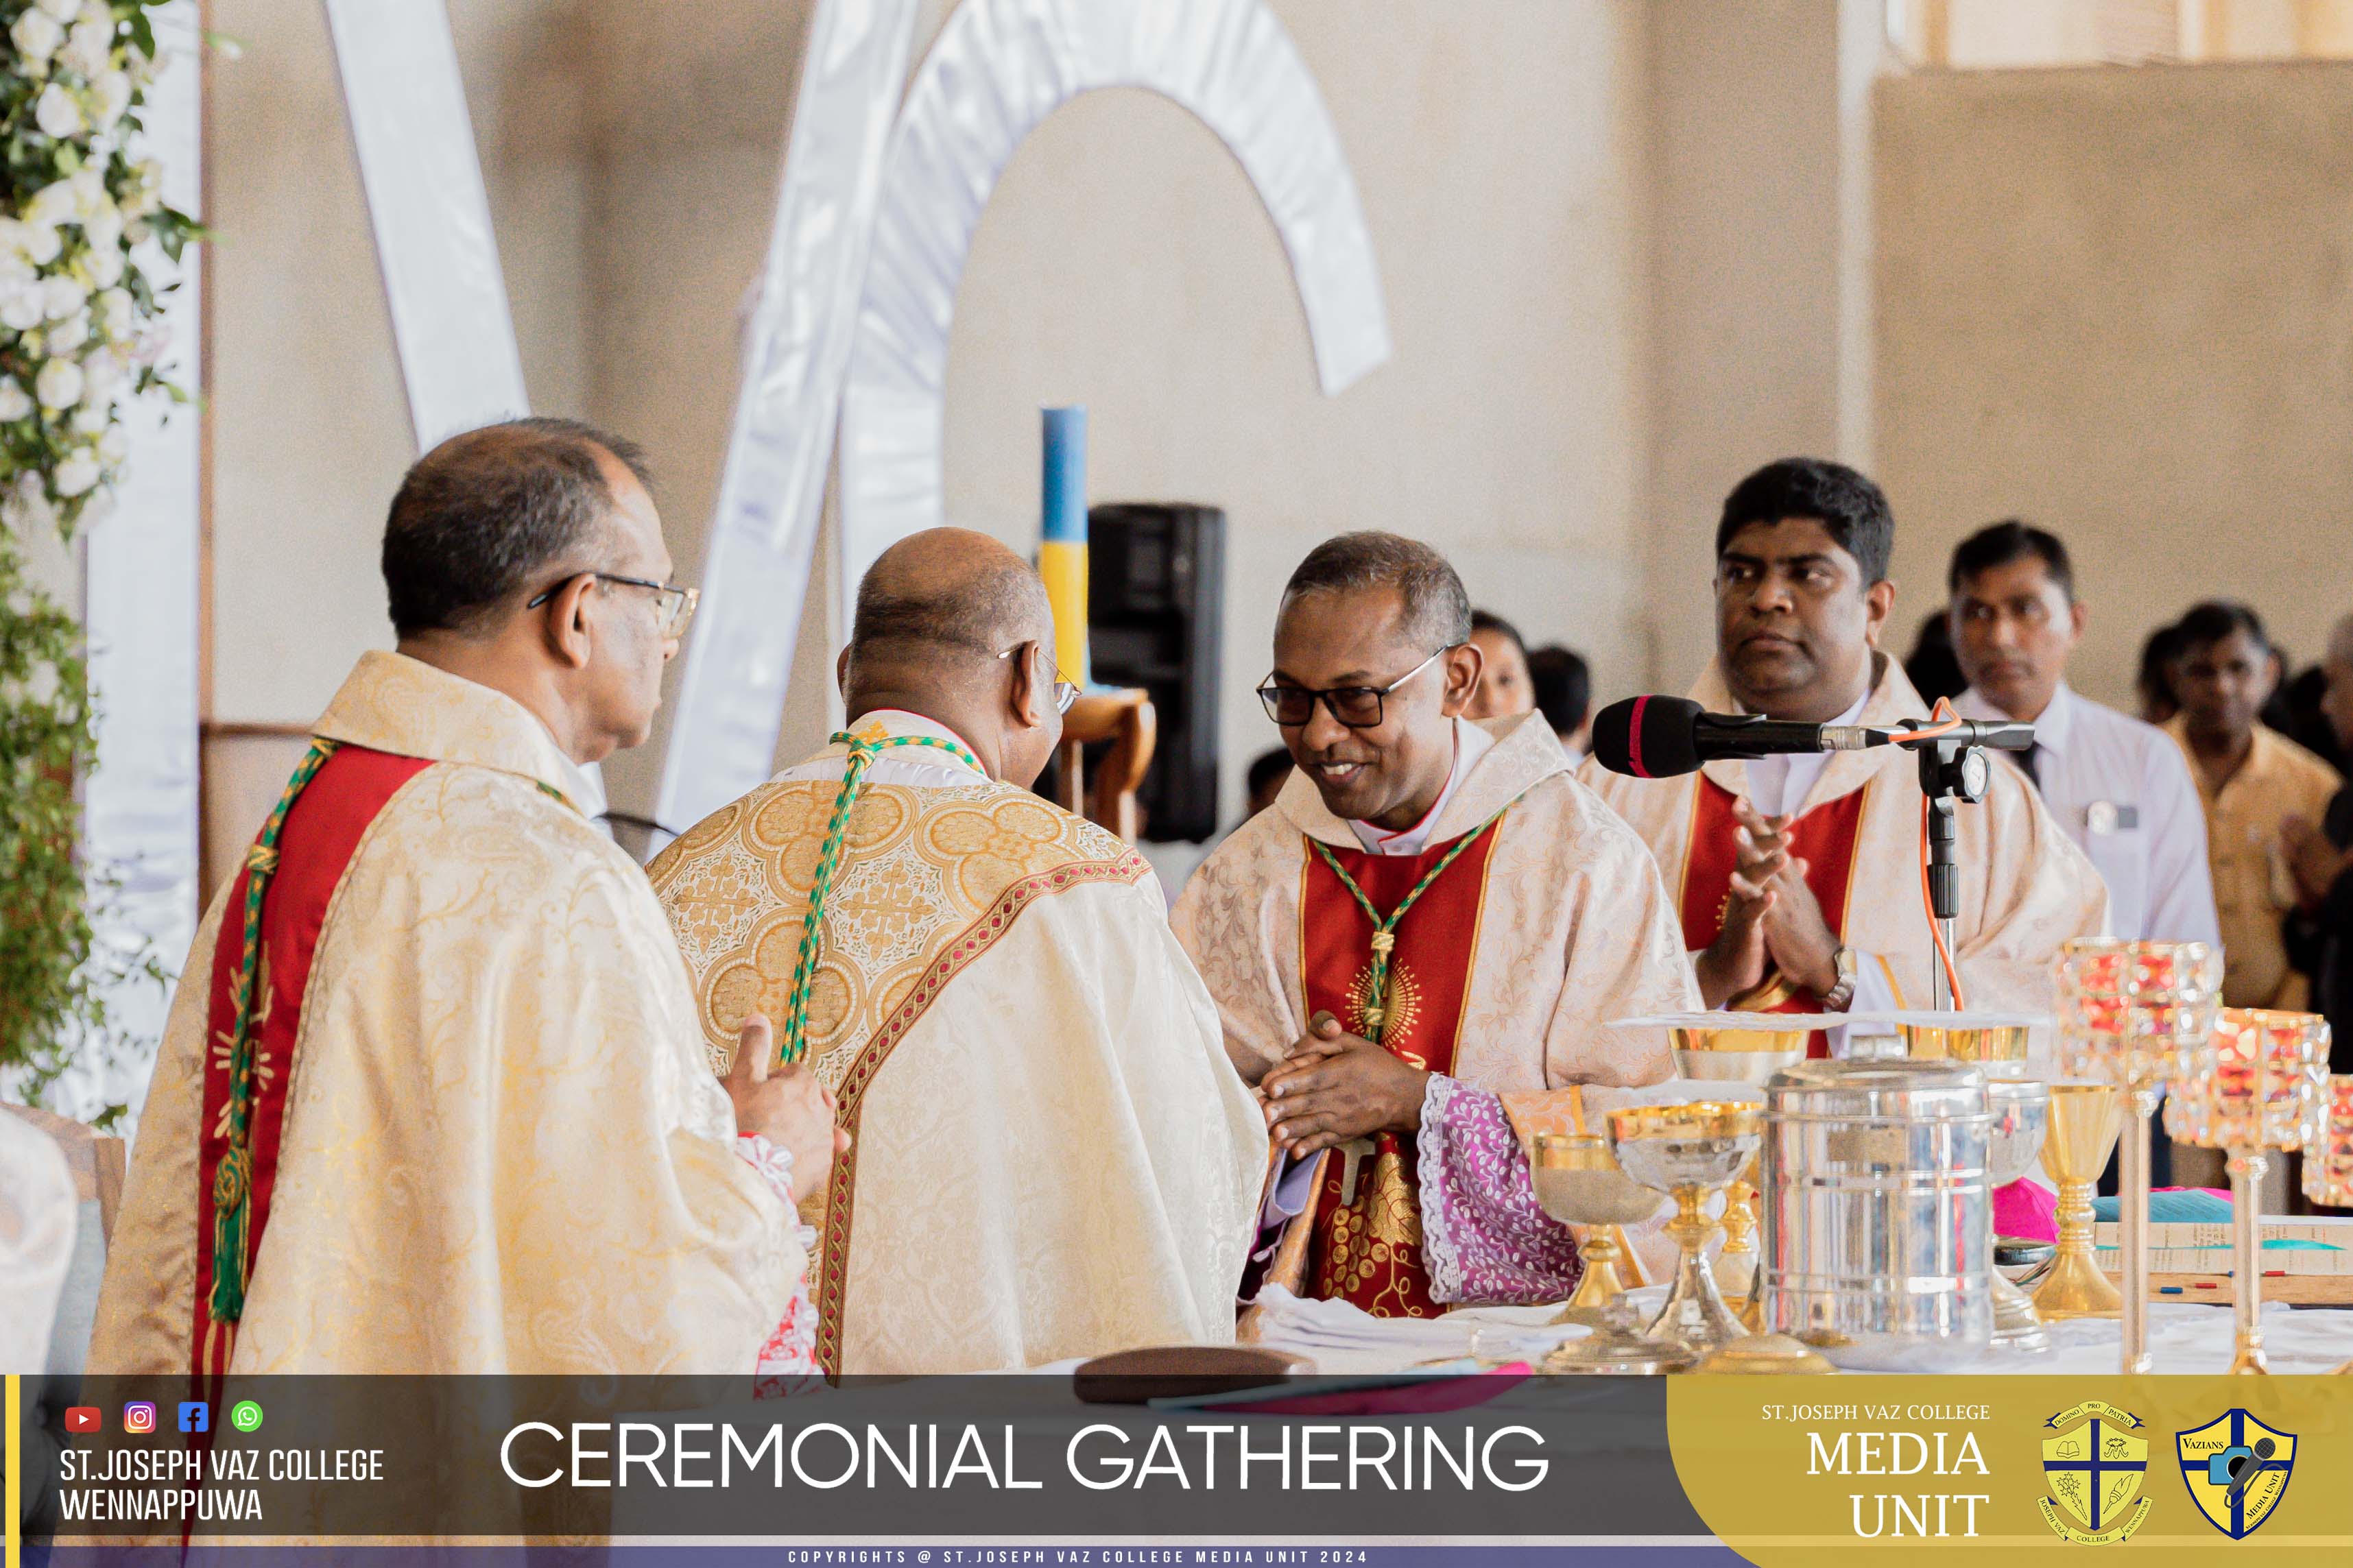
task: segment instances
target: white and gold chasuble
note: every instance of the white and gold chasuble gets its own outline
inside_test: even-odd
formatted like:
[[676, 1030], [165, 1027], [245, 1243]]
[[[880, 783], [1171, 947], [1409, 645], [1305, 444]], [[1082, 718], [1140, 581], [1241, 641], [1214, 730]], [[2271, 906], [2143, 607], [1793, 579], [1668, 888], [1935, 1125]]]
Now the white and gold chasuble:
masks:
[[[803, 1202], [818, 1228], [818, 1359], [830, 1372], [905, 1373], [1010, 1368], [1156, 1343], [1227, 1343], [1266, 1142], [1251, 1096], [1225, 1061], [1212, 1003], [1169, 931], [1158, 887], [1143, 858], [1103, 829], [928, 748], [905, 747], [875, 763], [849, 817], [843, 856], [828, 893], [807, 1023], [808, 1063], [839, 1099], [839, 1121], [854, 1134], [821, 1199]], [[847, 748], [837, 744], [697, 825], [653, 862], [653, 884], [685, 952], [712, 1069], [724, 1070], [746, 1013], [784, 1018], [807, 901]], [[920, 717], [890, 710], [858, 721], [861, 737], [950, 735]]]
[[[1602, 1112], [1671, 1078], [1673, 1063], [1664, 1031], [1609, 1030], [1609, 1020], [1694, 1008], [1698, 996], [1657, 868], [1641, 842], [1571, 773], [1567, 755], [1538, 713], [1480, 722], [1495, 743], [1477, 755], [1440, 807], [1422, 854], [1429, 858], [1493, 818], [1481, 844], [1430, 887], [1430, 900], [1443, 900], [1448, 879], [1473, 872], [1458, 889], [1466, 907], [1422, 910], [1434, 928], [1401, 937], [1386, 1005], [1404, 1021], [1383, 1035], [1391, 1052], [1500, 1107], [1524, 1152], [1539, 1131], [1599, 1131]], [[1328, 927], [1356, 919], [1346, 898], [1331, 896], [1315, 846], [1353, 857], [1363, 847], [1352, 826], [1330, 813], [1309, 777], [1295, 772], [1271, 807], [1241, 825], [1198, 869], [1176, 904], [1173, 923], [1216, 1000], [1227, 1049], [1237, 1069], [1253, 1084], [1282, 1061], [1322, 1005], [1354, 1029], [1365, 1023], [1361, 941], [1331, 941]], [[1297, 1288], [1409, 1316], [1469, 1298], [1454, 1286], [1427, 1185], [1433, 1107], [1427, 1105], [1418, 1150], [1376, 1139], [1356, 1183], [1339, 1166], [1321, 1176], [1323, 1231], [1335, 1193], [1357, 1217], [1338, 1215], [1339, 1228], [1382, 1269], [1409, 1276], [1377, 1300], [1311, 1266]], [[1493, 1181], [1526, 1199], [1525, 1158]], [[1672, 1249], [1636, 1226], [1630, 1238], [1654, 1254]]]
[[[792, 1300], [805, 1265], [789, 1209], [737, 1151], [733, 1112], [700, 1047], [691, 994], [672, 938], [638, 867], [574, 807], [581, 778], [534, 715], [504, 695], [393, 653], [364, 654], [314, 731], [346, 750], [411, 761], [407, 777], [366, 823], [319, 924], [290, 1058], [258, 1066], [288, 1078], [269, 1219], [258, 1240], [226, 1373], [747, 1373]], [[148, 1098], [101, 1293], [90, 1366], [108, 1374], [188, 1373], [200, 1303], [198, 1171], [211, 972], [229, 889], [203, 921], [174, 1001]]]

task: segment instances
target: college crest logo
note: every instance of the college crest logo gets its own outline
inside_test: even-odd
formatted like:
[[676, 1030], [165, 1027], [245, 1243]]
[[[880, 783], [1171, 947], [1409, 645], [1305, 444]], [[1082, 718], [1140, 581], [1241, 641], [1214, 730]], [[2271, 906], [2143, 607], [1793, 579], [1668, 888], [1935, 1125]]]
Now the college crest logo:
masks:
[[2233, 1409], [2203, 1426], [2177, 1434], [2177, 1447], [2189, 1497], [2208, 1521], [2233, 1540], [2244, 1539], [2269, 1517], [2284, 1494], [2294, 1464], [2295, 1436], [2274, 1430], [2242, 1409]]
[[2046, 1422], [2042, 1448], [2047, 1494], [2038, 1504], [2046, 1521], [2062, 1537], [2085, 1545], [2123, 1542], [2142, 1525], [2152, 1504], [2142, 1489], [2147, 1474], [2148, 1444], [2141, 1420], [2130, 1413], [2095, 1399], [2057, 1413]]

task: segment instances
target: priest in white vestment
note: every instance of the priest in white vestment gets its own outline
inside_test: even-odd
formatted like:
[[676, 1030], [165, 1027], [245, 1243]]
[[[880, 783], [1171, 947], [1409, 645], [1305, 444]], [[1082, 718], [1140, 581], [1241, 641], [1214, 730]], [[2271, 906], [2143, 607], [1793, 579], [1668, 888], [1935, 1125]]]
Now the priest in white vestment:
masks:
[[1266, 1140], [1249, 1092], [1224, 1058], [1214, 1005], [1170, 931], [1155, 878], [1132, 847], [1028, 789], [1053, 750], [1072, 689], [1053, 668], [1050, 612], [1036, 572], [987, 536], [944, 528], [913, 536], [883, 553], [863, 582], [840, 673], [849, 723], [822, 752], [691, 828], [653, 863], [653, 882], [686, 955], [713, 1069], [727, 1069], [742, 1017], [755, 1008], [780, 1021], [783, 1053], [814, 1066], [854, 1139], [823, 1194], [803, 1205], [817, 1228], [818, 1357], [829, 1373], [915, 1373], [1013, 1368], [1148, 1345], [1228, 1342]]
[[1611, 1029], [1613, 1019], [1691, 1009], [1697, 1000], [1665, 890], [1643, 845], [1581, 784], [1541, 713], [1476, 723], [1461, 716], [1482, 674], [1467, 597], [1451, 567], [1429, 546], [1382, 532], [1328, 540], [1302, 563], [1283, 593], [1265, 702], [1298, 766], [1273, 805], [1240, 826], [1198, 869], [1178, 902], [1176, 927], [1210, 988], [1236, 1068], [1260, 1088], [1285, 1161], [1269, 1187], [1252, 1277], [1387, 1316], [1429, 1316], [1455, 1302], [1558, 1300], [1578, 1279], [1573, 1234], [1537, 1209], [1529, 1187], [1528, 1142], [1540, 1131], [1602, 1131], [1601, 1111], [1671, 1075], [1666, 1033]]
[[314, 744], [237, 877], [213, 900], [182, 976], [149, 1093], [104, 1281], [90, 1365], [102, 1373], [192, 1374], [203, 1387], [248, 1373], [740, 1373], [807, 1368], [793, 1186], [821, 1181], [836, 1142], [823, 1094], [805, 1073], [721, 1083], [708, 1071], [678, 950], [640, 870], [580, 806], [595, 792], [582, 767], [645, 736], [691, 594], [664, 584], [670, 563], [633, 447], [566, 421], [522, 420], [452, 437], [413, 467], [391, 509], [383, 559], [401, 652], [364, 654], [314, 728]]
[[[1706, 763], [1697, 773], [1655, 780], [1621, 776], [1588, 761], [1582, 775], [1648, 843], [1663, 872], [1708, 1002], [1737, 1009], [1863, 1011], [1929, 1007], [1935, 949], [1923, 894], [1923, 796], [1915, 752], [1894, 747]], [[1690, 695], [1704, 708], [1803, 722], [1898, 726], [1929, 712], [1899, 665], [1876, 647], [1895, 594], [1885, 575], [1894, 525], [1879, 488], [1851, 468], [1789, 458], [1755, 473], [1728, 497], [1717, 540], [1718, 654]], [[1960, 898], [1953, 956], [1970, 1010], [2049, 1012], [2052, 963], [2065, 941], [2103, 935], [2108, 899], [2101, 879], [2016, 768], [1993, 766], [1985, 800], [1957, 806]]]

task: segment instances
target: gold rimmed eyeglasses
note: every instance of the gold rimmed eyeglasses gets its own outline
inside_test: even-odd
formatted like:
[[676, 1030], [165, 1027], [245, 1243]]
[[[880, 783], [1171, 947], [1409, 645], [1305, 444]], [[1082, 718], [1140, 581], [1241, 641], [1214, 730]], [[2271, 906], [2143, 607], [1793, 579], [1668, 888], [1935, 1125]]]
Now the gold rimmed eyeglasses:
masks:
[[[1068, 679], [1050, 657], [1050, 663], [1053, 668], [1055, 678], [1052, 689], [1057, 713], [1066, 715], [1081, 693], [1081, 688], [1078, 684]], [[1007, 659], [1020, 649], [1018, 646], [995, 654], [997, 659]]]

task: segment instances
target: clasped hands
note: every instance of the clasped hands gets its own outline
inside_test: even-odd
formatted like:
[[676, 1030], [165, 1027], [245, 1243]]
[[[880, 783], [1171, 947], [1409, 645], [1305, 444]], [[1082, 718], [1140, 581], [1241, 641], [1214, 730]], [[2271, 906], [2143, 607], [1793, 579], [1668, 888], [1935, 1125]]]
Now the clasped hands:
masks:
[[1732, 875], [1720, 936], [1694, 961], [1704, 1002], [1712, 1009], [1762, 983], [1768, 957], [1780, 973], [1820, 996], [1828, 994], [1839, 983], [1835, 960], [1840, 944], [1805, 878], [1809, 863], [1792, 855], [1788, 831], [1790, 817], [1763, 816], [1743, 798], [1735, 802], [1737, 864]]
[[1258, 1087], [1261, 1107], [1274, 1142], [1288, 1152], [1302, 1157], [1381, 1131], [1409, 1131], [1419, 1128], [1429, 1073], [1406, 1063], [1374, 1042], [1345, 1031], [1329, 1012], [1315, 1012], [1306, 1033], [1292, 1046], [1282, 1063], [1265, 1075]]
[[738, 1131], [763, 1135], [772, 1143], [789, 1152], [793, 1161], [791, 1182], [797, 1202], [820, 1190], [826, 1183], [833, 1159], [850, 1146], [850, 1134], [835, 1124], [837, 1100], [808, 1068], [797, 1063], [771, 1065], [775, 1051], [770, 1022], [756, 1012], [744, 1019], [734, 1060], [723, 1083], [733, 1106]]

